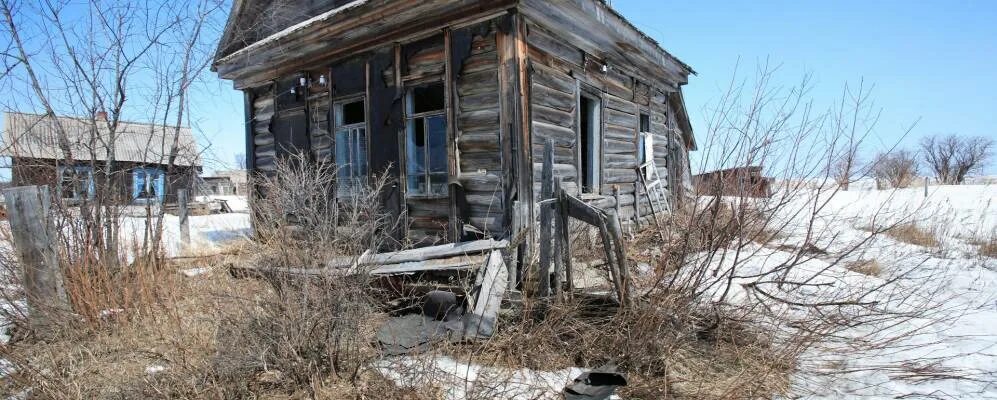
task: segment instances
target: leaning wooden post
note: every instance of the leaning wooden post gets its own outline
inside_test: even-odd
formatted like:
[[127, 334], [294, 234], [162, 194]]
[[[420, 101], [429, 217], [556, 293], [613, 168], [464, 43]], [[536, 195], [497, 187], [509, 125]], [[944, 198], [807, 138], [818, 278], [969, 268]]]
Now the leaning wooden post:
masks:
[[557, 200], [557, 208], [558, 214], [556, 217], [560, 222], [557, 226], [561, 229], [554, 234], [560, 236], [560, 241], [562, 256], [564, 257], [562, 265], [564, 269], [565, 285], [566, 297], [570, 299], [572, 297], [573, 285], [573, 272], [571, 256], [571, 240], [569, 227], [568, 205], [565, 197], [566, 195], [563, 189], [562, 179], [559, 176], [555, 181], [555, 193]]
[[189, 212], [188, 203], [188, 193], [186, 189], [179, 189], [177, 193], [179, 210], [179, 218], [181, 241], [182, 245], [185, 247], [189, 246], [190, 242]]
[[52, 315], [50, 311], [69, 311], [70, 309], [64, 286], [63, 277], [55, 245], [56, 240], [53, 220], [50, 211], [50, 202], [49, 187], [28, 186], [5, 189], [4, 194], [9, 222], [14, 246], [22, 267], [22, 282], [28, 306], [29, 323], [43, 333], [46, 325], [50, 324]]

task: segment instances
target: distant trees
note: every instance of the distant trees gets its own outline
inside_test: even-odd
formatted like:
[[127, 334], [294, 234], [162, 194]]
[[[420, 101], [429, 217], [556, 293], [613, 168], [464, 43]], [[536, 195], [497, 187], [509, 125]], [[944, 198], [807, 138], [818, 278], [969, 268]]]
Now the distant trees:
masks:
[[960, 184], [964, 183], [966, 176], [980, 170], [993, 157], [994, 139], [979, 136], [975, 137], [965, 137], [951, 134], [944, 136], [935, 135], [923, 138], [920, 144], [922, 157], [928, 169], [934, 174], [940, 184]]
[[918, 161], [915, 153], [905, 150], [877, 154], [872, 165], [872, 175], [875, 177], [878, 187], [883, 187], [884, 182], [893, 188], [906, 188], [912, 185], [918, 174]]

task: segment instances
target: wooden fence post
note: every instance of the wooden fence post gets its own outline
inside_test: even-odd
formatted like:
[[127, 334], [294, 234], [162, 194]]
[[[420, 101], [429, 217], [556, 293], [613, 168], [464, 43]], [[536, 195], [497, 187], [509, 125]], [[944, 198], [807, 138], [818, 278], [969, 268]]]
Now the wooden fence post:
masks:
[[63, 277], [55, 245], [54, 228], [50, 208], [49, 187], [27, 186], [7, 189], [3, 191], [14, 246], [22, 268], [22, 283], [27, 301], [30, 325], [43, 329], [50, 321], [51, 311], [70, 311], [63, 281]]
[[177, 193], [179, 210], [179, 218], [181, 241], [183, 247], [188, 247], [190, 243], [189, 211], [188, 204], [188, 193], [186, 189], [178, 189]]
[[[538, 287], [538, 296], [546, 298], [551, 294], [551, 288], [550, 274], [552, 265], [553, 239], [552, 232], [553, 204], [540, 204], [540, 254]], [[540, 200], [545, 201], [553, 198], [553, 155], [554, 151], [552, 141], [549, 139], [545, 142]]]

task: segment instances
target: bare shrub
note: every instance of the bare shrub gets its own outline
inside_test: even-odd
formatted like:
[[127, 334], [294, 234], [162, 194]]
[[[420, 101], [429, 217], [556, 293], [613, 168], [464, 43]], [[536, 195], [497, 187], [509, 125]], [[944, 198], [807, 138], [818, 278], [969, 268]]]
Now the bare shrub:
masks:
[[264, 389], [280, 389], [291, 393], [298, 388], [306, 388], [330, 378], [338, 381], [356, 383], [362, 371], [379, 352], [373, 345], [373, 334], [379, 321], [377, 308], [365, 277], [335, 278], [287, 278], [280, 281], [280, 287], [255, 301], [241, 313], [222, 320], [217, 336], [218, 350], [213, 363], [220, 382], [252, 382]]
[[357, 185], [349, 196], [337, 196], [334, 191], [337, 171], [336, 165], [310, 162], [307, 154], [297, 154], [277, 161], [273, 174], [257, 174], [252, 180], [259, 193], [251, 202], [257, 240], [270, 251], [261, 252], [268, 257], [278, 257], [268, 262], [289, 267], [318, 267], [323, 260], [335, 255], [356, 256], [369, 249], [377, 249], [387, 240], [391, 240], [390, 234], [397, 222], [381, 211], [381, 196], [389, 181], [388, 174], [372, 177], [369, 184]]
[[951, 134], [944, 136], [937, 135], [925, 137], [921, 142], [921, 151], [928, 168], [933, 172], [940, 183], [945, 184], [964, 184], [967, 175], [977, 172], [987, 164], [993, 156], [994, 140], [986, 137], [967, 137]]
[[905, 150], [900, 150], [889, 153], [881, 153], [877, 155], [872, 165], [872, 174], [877, 179], [878, 186], [882, 187], [884, 182], [893, 188], [907, 188], [911, 186], [917, 177], [918, 171], [917, 162], [915, 154]]

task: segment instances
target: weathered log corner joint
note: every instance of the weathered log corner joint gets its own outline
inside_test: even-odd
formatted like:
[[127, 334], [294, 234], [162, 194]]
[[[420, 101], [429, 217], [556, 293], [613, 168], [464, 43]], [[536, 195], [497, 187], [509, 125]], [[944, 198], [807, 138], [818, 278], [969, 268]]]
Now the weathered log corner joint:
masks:
[[[455, 243], [473, 240], [527, 238], [508, 252], [510, 288], [518, 287], [527, 274], [518, 269], [538, 253], [545, 143], [550, 142], [550, 180], [557, 183], [560, 208], [603, 225], [604, 212], [623, 223], [646, 223], [687, 196], [691, 187], [687, 152], [697, 149], [680, 89], [694, 72], [600, 0], [354, 0], [291, 1], [236, 0], [212, 68], [245, 94], [248, 169], [255, 174], [275, 173], [275, 160], [291, 154], [307, 154], [313, 161], [339, 164], [338, 196], [350, 196], [352, 185], [383, 172], [397, 178], [398, 186], [384, 197], [384, 208], [405, 222], [397, 235], [425, 245]], [[648, 190], [660, 190], [665, 196], [648, 196]]]

